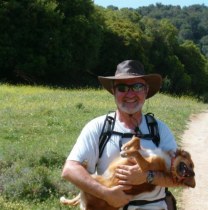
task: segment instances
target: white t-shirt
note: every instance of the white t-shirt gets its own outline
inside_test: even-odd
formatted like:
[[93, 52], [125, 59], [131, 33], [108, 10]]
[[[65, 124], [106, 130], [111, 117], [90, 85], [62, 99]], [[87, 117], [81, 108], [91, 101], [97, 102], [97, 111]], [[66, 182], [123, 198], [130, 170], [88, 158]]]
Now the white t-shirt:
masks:
[[[100, 175], [104, 173], [108, 166], [116, 157], [120, 156], [120, 145], [119, 140], [123, 145], [131, 139], [129, 138], [122, 138], [118, 135], [112, 135], [106, 145], [101, 158], [99, 160], [99, 137], [101, 133], [106, 116], [105, 115], [96, 118], [87, 123], [81, 132], [74, 146], [67, 159], [68, 160], [74, 160], [80, 162], [87, 161], [87, 168], [88, 172], [92, 174], [96, 173]], [[176, 151], [177, 145], [173, 135], [167, 125], [157, 119], [158, 126], [160, 137], [160, 142], [159, 147], [163, 150], [167, 151], [171, 150]], [[165, 197], [165, 188], [156, 186], [154, 191], [146, 193], [142, 193], [134, 197], [133, 200], [156, 200]], [[166, 205], [164, 201], [159, 202], [142, 206], [138, 209], [146, 209], [152, 210], [161, 209], [167, 209]], [[125, 128], [123, 124], [116, 118], [115, 126], [114, 127], [114, 131], [125, 133], [135, 133], [132, 130]], [[144, 134], [149, 134], [149, 131], [146, 122], [145, 116], [143, 114], [141, 123], [139, 126], [140, 131]], [[153, 149], [157, 148], [155, 144], [150, 140], [141, 139], [141, 146], [144, 148]], [[128, 210], [135, 210], [139, 208], [137, 207], [129, 206]], [[114, 116], [113, 112], [111, 116]]]

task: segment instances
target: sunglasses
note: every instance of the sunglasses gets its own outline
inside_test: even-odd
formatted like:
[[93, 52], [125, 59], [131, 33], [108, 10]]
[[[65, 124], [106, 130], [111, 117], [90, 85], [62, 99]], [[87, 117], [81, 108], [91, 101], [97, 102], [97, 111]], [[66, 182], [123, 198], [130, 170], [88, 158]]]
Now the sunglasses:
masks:
[[115, 85], [116, 90], [118, 90], [120, 92], [128, 92], [130, 89], [135, 92], [140, 92], [145, 90], [146, 89], [146, 85], [142, 83], [136, 83], [131, 85], [123, 84], [119, 84]]

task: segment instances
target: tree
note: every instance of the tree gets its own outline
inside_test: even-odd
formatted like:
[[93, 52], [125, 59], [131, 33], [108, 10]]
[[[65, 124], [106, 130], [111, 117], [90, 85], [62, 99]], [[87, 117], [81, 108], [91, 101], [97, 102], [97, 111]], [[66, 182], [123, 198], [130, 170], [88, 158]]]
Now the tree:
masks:
[[82, 75], [83, 72], [95, 65], [101, 40], [101, 29], [96, 21], [93, 4], [91, 0], [76, 0], [72, 1], [64, 0], [25, 0], [21, 1], [15, 0], [5, 0], [0, 5], [0, 16], [1, 24], [0, 28], [3, 33], [0, 34], [0, 68], [2, 71], [0, 77], [9, 80], [15, 80], [33, 83], [43, 81], [48, 83], [67, 84], [71, 81], [71, 84], [81, 83], [81, 78], [76, 75]]
[[94, 71], [96, 75], [97, 74], [107, 75], [114, 74], [115, 69], [114, 69], [117, 64], [121, 61], [127, 59], [138, 59], [142, 61], [146, 59], [146, 57], [144, 53], [144, 49], [141, 43], [144, 38], [141, 30], [138, 26], [138, 21], [136, 24], [130, 21], [129, 17], [134, 18], [132, 19], [138, 18], [138, 15], [135, 15], [134, 12], [129, 11], [125, 10], [119, 10], [113, 11], [115, 10], [107, 9], [103, 14], [105, 19], [105, 23], [103, 33], [104, 36], [102, 46], [100, 50], [100, 57], [99, 64]]
[[47, 69], [50, 64], [50, 60], [48, 56], [50, 56], [58, 50], [57, 46], [59, 45], [59, 34], [58, 27], [60, 23], [59, 12], [55, 11], [56, 7], [56, 1], [38, 1], [32, 0], [28, 1], [6, 0], [0, 5], [0, 15], [1, 25], [0, 25], [2, 33], [0, 35], [1, 44], [0, 45], [0, 60], [1, 78], [7, 78], [7, 80], [15, 80], [33, 83], [37, 81], [37, 78], [44, 76]]
[[181, 45], [180, 51], [178, 57], [179, 55], [179, 58], [184, 65], [185, 69], [185, 71], [192, 79], [191, 83], [192, 91], [192, 92], [197, 94], [198, 95], [199, 95], [206, 92], [208, 87], [208, 82], [207, 84], [208, 79], [207, 62], [207, 61], [204, 56], [200, 53], [200, 49], [196, 47], [192, 41], [187, 41]]
[[[204, 5], [194, 5], [187, 7], [174, 6], [168, 5], [157, 4], [155, 5], [151, 5], [147, 7], [141, 7], [137, 9], [138, 13], [144, 17], [150, 17], [158, 20], [167, 19], [179, 30], [179, 39], [181, 43], [185, 41], [186, 40], [190, 40], [194, 41], [194, 43], [198, 45], [200, 40], [202, 37], [207, 35], [208, 31], [208, 7]], [[203, 46], [201, 45], [200, 44], [201, 48], [200, 48], [202, 51]]]
[[200, 42], [200, 48], [201, 48], [204, 55], [208, 58], [208, 35], [204, 36], [201, 38], [199, 44]]

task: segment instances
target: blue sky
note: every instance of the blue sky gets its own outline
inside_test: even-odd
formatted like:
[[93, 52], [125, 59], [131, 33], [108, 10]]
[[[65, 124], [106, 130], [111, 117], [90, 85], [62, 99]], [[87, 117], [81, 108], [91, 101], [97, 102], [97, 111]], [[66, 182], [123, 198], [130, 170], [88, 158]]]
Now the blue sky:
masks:
[[181, 7], [185, 6], [189, 6], [195, 4], [203, 4], [207, 6], [208, 6], [208, 1], [206, 0], [94, 0], [94, 3], [101, 6], [106, 7], [110, 5], [112, 5], [116, 6], [120, 8], [126, 7], [137, 8], [141, 6], [147, 6], [151, 4], [161, 3], [164, 5], [180, 5]]

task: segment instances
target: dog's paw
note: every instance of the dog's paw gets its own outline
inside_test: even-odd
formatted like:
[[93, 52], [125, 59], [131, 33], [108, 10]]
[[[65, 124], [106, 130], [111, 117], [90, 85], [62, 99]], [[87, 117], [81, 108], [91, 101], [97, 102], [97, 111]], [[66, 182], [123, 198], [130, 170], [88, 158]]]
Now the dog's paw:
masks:
[[124, 145], [121, 147], [121, 151], [126, 151], [130, 148], [129, 147]]
[[125, 151], [121, 151], [120, 153], [121, 157], [125, 158], [129, 156], [128, 155]]
[[67, 199], [63, 196], [61, 197], [60, 198], [60, 202], [61, 204], [65, 204]]

